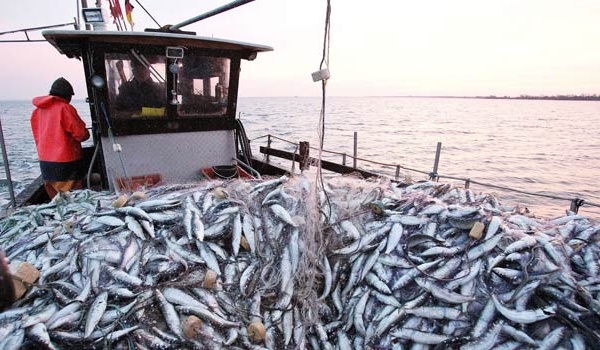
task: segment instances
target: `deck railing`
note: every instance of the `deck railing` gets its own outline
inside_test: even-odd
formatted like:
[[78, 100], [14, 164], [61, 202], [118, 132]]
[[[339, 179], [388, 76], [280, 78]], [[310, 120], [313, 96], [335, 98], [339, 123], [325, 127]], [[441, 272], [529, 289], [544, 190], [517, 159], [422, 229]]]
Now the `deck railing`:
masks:
[[[464, 186], [467, 190], [471, 184], [475, 184], [486, 187], [523, 194], [530, 196], [541, 197], [570, 202], [570, 211], [577, 213], [580, 207], [585, 206], [597, 207], [600, 208], [600, 204], [594, 203], [581, 198], [572, 198], [526, 191], [505, 186], [488, 183], [474, 180], [471, 178], [454, 176], [439, 174], [438, 169], [442, 143], [437, 143], [435, 160], [431, 171], [420, 170], [395, 163], [386, 163], [363, 158], [357, 156], [357, 134], [355, 131], [354, 136], [354, 154], [348, 155], [347, 153], [327, 150], [322, 150], [323, 153], [341, 156], [343, 161], [339, 166], [344, 168], [336, 168], [335, 163], [329, 162], [322, 160], [323, 169], [344, 173], [348, 173], [354, 170], [366, 176], [378, 176], [392, 178], [390, 175], [376, 171], [362, 169], [357, 167], [357, 161], [395, 169], [394, 181], [400, 181], [401, 170], [405, 170], [426, 175], [430, 180], [437, 181], [440, 179], [448, 179], [464, 182]], [[267, 147], [261, 147], [261, 153], [265, 154], [267, 162], [271, 161], [269, 157], [271, 155], [286, 159], [293, 160], [293, 165], [296, 161], [300, 162], [304, 156], [296, 153], [299, 148], [299, 144], [271, 134], [267, 134], [250, 140], [251, 141], [267, 138]], [[271, 147], [273, 140], [278, 140], [295, 146], [294, 152], [288, 152], [275, 149]], [[352, 166], [347, 165], [348, 156], [352, 159]], [[309, 147], [314, 150], [319, 150], [315, 147]], [[317, 159], [312, 159], [313, 163], [317, 162]]]

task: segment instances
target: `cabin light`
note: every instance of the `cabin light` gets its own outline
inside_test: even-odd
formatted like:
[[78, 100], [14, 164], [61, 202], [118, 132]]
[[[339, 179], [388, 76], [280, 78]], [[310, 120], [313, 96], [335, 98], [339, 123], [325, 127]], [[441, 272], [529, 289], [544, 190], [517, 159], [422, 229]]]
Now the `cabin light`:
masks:
[[254, 61], [252, 60], [256, 59], [257, 55], [257, 52], [253, 52], [249, 54], [247, 58], [250, 61]]
[[181, 47], [166, 47], [166, 56], [167, 58], [171, 58], [180, 59], [184, 57], [184, 49]]
[[85, 23], [100, 23], [104, 22], [104, 19], [102, 13], [102, 9], [100, 8], [83, 8], [82, 11]]
[[97, 75], [93, 75], [90, 79], [91, 83], [91, 85], [95, 87], [97, 89], [102, 89], [105, 87], [105, 83], [103, 78], [101, 76]]

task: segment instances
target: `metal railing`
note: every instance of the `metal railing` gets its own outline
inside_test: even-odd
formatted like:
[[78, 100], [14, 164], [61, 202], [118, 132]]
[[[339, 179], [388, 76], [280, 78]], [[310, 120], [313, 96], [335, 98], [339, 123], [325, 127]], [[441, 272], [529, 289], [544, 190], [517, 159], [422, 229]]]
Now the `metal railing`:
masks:
[[[460, 181], [464, 182], [464, 186], [467, 190], [472, 183], [482, 186], [538, 197], [543, 197], [555, 200], [570, 201], [570, 210], [577, 213], [580, 207], [584, 206], [591, 206], [600, 208], [600, 204], [591, 202], [581, 198], [571, 198], [526, 191], [505, 186], [478, 181], [465, 177], [461, 177], [438, 174], [438, 168], [442, 143], [437, 142], [436, 155], [432, 171], [425, 171], [408, 167], [395, 163], [386, 163], [363, 158], [357, 156], [357, 132], [354, 132], [354, 155], [348, 155], [347, 153], [327, 150], [321, 150], [324, 153], [342, 156], [342, 165], [346, 166], [347, 161], [347, 157], [351, 157], [353, 161], [353, 168], [358, 169], [356, 161], [360, 161], [381, 166], [395, 168], [395, 172], [394, 181], [400, 181], [400, 173], [402, 169], [423, 174], [428, 176], [430, 180], [437, 181], [440, 179], [447, 179]], [[296, 151], [298, 148], [298, 143], [293, 142], [270, 134], [266, 134], [250, 140], [251, 141], [267, 138], [267, 144], [270, 149], [273, 140], [277, 140], [291, 144], [296, 146]], [[383, 177], [389, 177], [389, 175], [377, 173]], [[315, 146], [310, 149], [319, 150]], [[269, 157], [267, 154], [267, 162], [269, 162]]]

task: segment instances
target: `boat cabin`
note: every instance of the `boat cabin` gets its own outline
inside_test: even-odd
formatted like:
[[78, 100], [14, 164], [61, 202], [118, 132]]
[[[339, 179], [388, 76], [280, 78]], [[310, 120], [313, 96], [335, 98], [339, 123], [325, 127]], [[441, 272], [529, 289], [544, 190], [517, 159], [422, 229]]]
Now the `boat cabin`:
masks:
[[225, 171], [225, 178], [240, 164], [251, 165], [251, 160], [243, 148], [243, 127], [236, 118], [236, 110], [241, 60], [254, 60], [258, 52], [271, 51], [271, 47], [197, 36], [193, 33], [152, 31], [139, 32], [84, 31], [74, 30], [48, 30], [41, 33], [61, 54], [82, 60], [86, 79], [92, 124], [93, 147], [83, 150], [90, 165], [90, 173], [100, 174], [100, 188], [110, 190], [127, 188], [132, 189], [136, 185], [154, 185], [158, 183], [183, 183], [199, 180], [205, 168], [214, 172]]

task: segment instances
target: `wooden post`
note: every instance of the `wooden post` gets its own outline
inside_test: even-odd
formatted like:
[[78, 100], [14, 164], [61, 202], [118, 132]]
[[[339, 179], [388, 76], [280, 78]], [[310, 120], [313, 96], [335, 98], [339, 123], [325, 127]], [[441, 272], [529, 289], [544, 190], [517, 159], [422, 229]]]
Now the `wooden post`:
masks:
[[310, 149], [309, 142], [305, 141], [301, 141], [300, 144], [300, 151], [299, 149], [300, 157], [300, 169], [301, 171], [308, 170], [310, 167], [310, 161], [309, 163], [310, 155]]
[[440, 142], [438, 142], [436, 152], [434, 164], [432, 172], [430, 175], [430, 179], [433, 180], [438, 177], [438, 174], [437, 174], [440, 156], [442, 143]]
[[401, 166], [399, 165], [397, 165], [396, 168], [395, 180], [398, 181], [399, 179], [400, 174], [400, 170]]
[[346, 166], [344, 165], [346, 165], [347, 156], [345, 152], [342, 156], [342, 165]]
[[579, 208], [583, 205], [584, 201], [583, 199], [576, 198], [571, 201], [570, 210], [576, 214], [578, 213]]
[[353, 163], [353, 168], [357, 169], [357, 132], [354, 132], [354, 146]]

